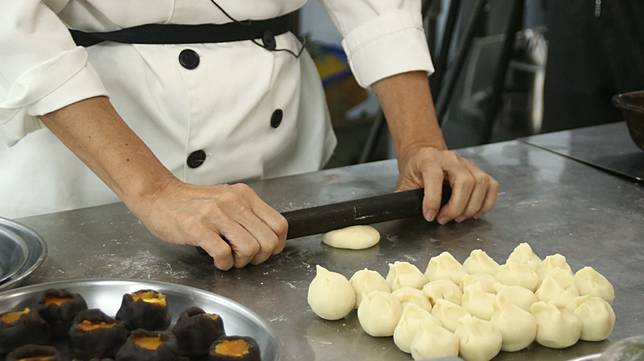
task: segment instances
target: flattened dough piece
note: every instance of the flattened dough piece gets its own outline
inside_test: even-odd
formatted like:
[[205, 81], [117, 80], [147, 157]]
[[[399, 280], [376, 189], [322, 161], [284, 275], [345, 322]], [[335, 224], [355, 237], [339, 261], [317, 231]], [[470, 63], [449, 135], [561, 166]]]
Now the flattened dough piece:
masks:
[[365, 225], [357, 225], [331, 231], [323, 235], [322, 242], [329, 246], [337, 248], [357, 250], [366, 249], [372, 247], [378, 243], [380, 239], [380, 235], [377, 229], [371, 226]]

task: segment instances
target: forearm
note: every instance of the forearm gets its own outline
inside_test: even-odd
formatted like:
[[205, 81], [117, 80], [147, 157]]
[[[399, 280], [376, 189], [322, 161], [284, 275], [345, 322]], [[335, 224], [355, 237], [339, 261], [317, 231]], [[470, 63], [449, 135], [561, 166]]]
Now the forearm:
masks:
[[41, 117], [44, 124], [111, 189], [131, 208], [143, 199], [167, 183], [175, 179], [173, 175], [166, 169], [137, 135], [122, 120], [106, 97], [97, 97], [81, 101]]
[[373, 84], [373, 89], [379, 100], [387, 120], [396, 150], [398, 156], [404, 153], [409, 152], [420, 147], [430, 147], [441, 149], [447, 148], [440, 128], [438, 124], [433, 103], [426, 73], [422, 72], [408, 72], [383, 79]]

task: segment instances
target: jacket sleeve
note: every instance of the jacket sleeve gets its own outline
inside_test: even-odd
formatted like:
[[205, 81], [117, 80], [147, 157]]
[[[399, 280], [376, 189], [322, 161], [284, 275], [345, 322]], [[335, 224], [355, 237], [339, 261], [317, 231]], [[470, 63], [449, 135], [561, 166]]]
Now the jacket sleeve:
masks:
[[423, 27], [420, 0], [321, 0], [336, 25], [344, 37], [343, 46], [348, 56], [352, 70], [359, 84], [364, 87], [370, 86], [375, 82], [384, 78], [401, 73], [412, 71], [424, 71], [430, 74], [434, 71]]
[[[84, 99], [107, 94], [101, 80], [88, 61], [88, 55], [85, 49], [75, 45], [66, 27], [53, 10], [40, 0], [3, 0], [0, 5], [0, 126], [14, 129], [29, 128], [7, 123], [24, 121], [26, 117], [14, 115], [39, 116], [57, 110], [65, 106]], [[52, 4], [57, 11], [64, 6], [65, 0], [53, 0]]]

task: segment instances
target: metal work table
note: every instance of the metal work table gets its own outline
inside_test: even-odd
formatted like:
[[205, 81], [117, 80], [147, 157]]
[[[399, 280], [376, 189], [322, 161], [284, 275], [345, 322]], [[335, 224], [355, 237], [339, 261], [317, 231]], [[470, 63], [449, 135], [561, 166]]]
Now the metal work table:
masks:
[[[358, 325], [355, 313], [345, 320], [330, 322], [319, 319], [309, 309], [306, 300], [307, 287], [315, 272], [315, 265], [319, 264], [349, 276], [354, 272], [365, 267], [387, 274], [387, 263], [397, 260], [411, 261], [423, 271], [430, 257], [448, 249], [462, 262], [474, 248], [482, 248], [501, 263], [520, 241], [528, 241], [541, 257], [557, 252], [564, 254], [575, 270], [589, 264], [607, 276], [615, 285], [617, 322], [611, 341], [644, 332], [642, 305], [644, 289], [644, 188], [568, 159], [520, 142], [507, 142], [461, 150], [463, 155], [474, 160], [502, 183], [497, 209], [482, 220], [441, 226], [426, 223], [420, 219], [388, 222], [376, 225], [383, 235], [379, 246], [363, 251], [337, 250], [321, 245], [319, 235], [290, 241], [283, 254], [262, 265], [228, 272], [217, 272], [208, 261], [190, 248], [171, 245], [155, 240], [121, 203], [18, 220], [38, 231], [49, 243], [50, 253], [46, 262], [27, 282], [34, 283], [62, 279], [98, 277], [160, 280], [195, 286], [229, 297], [251, 308], [270, 323], [281, 341], [282, 360], [411, 360], [410, 356], [398, 351], [391, 338], [376, 339], [364, 334]], [[285, 210], [389, 192], [394, 189], [396, 177], [395, 162], [388, 161], [254, 183], [253, 188], [276, 209]], [[610, 342], [592, 343], [583, 342], [564, 350], [552, 350], [537, 346], [518, 353], [503, 353], [495, 360], [561, 360], [602, 351]]]

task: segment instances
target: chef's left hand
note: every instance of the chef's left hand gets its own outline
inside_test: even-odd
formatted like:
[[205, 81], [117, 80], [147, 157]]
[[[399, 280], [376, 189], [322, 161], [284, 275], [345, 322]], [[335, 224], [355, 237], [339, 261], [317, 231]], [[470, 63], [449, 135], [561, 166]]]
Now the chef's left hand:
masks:
[[[399, 178], [397, 187], [399, 191], [424, 188], [425, 194], [423, 205], [423, 213], [427, 221], [437, 220], [441, 224], [445, 224], [453, 220], [461, 222], [469, 218], [477, 219], [494, 207], [496, 203], [499, 184], [495, 179], [481, 170], [472, 162], [463, 158], [453, 151], [424, 146], [401, 152], [398, 157]], [[445, 178], [452, 187], [452, 195], [447, 205], [441, 208], [441, 201], [442, 185]]]

